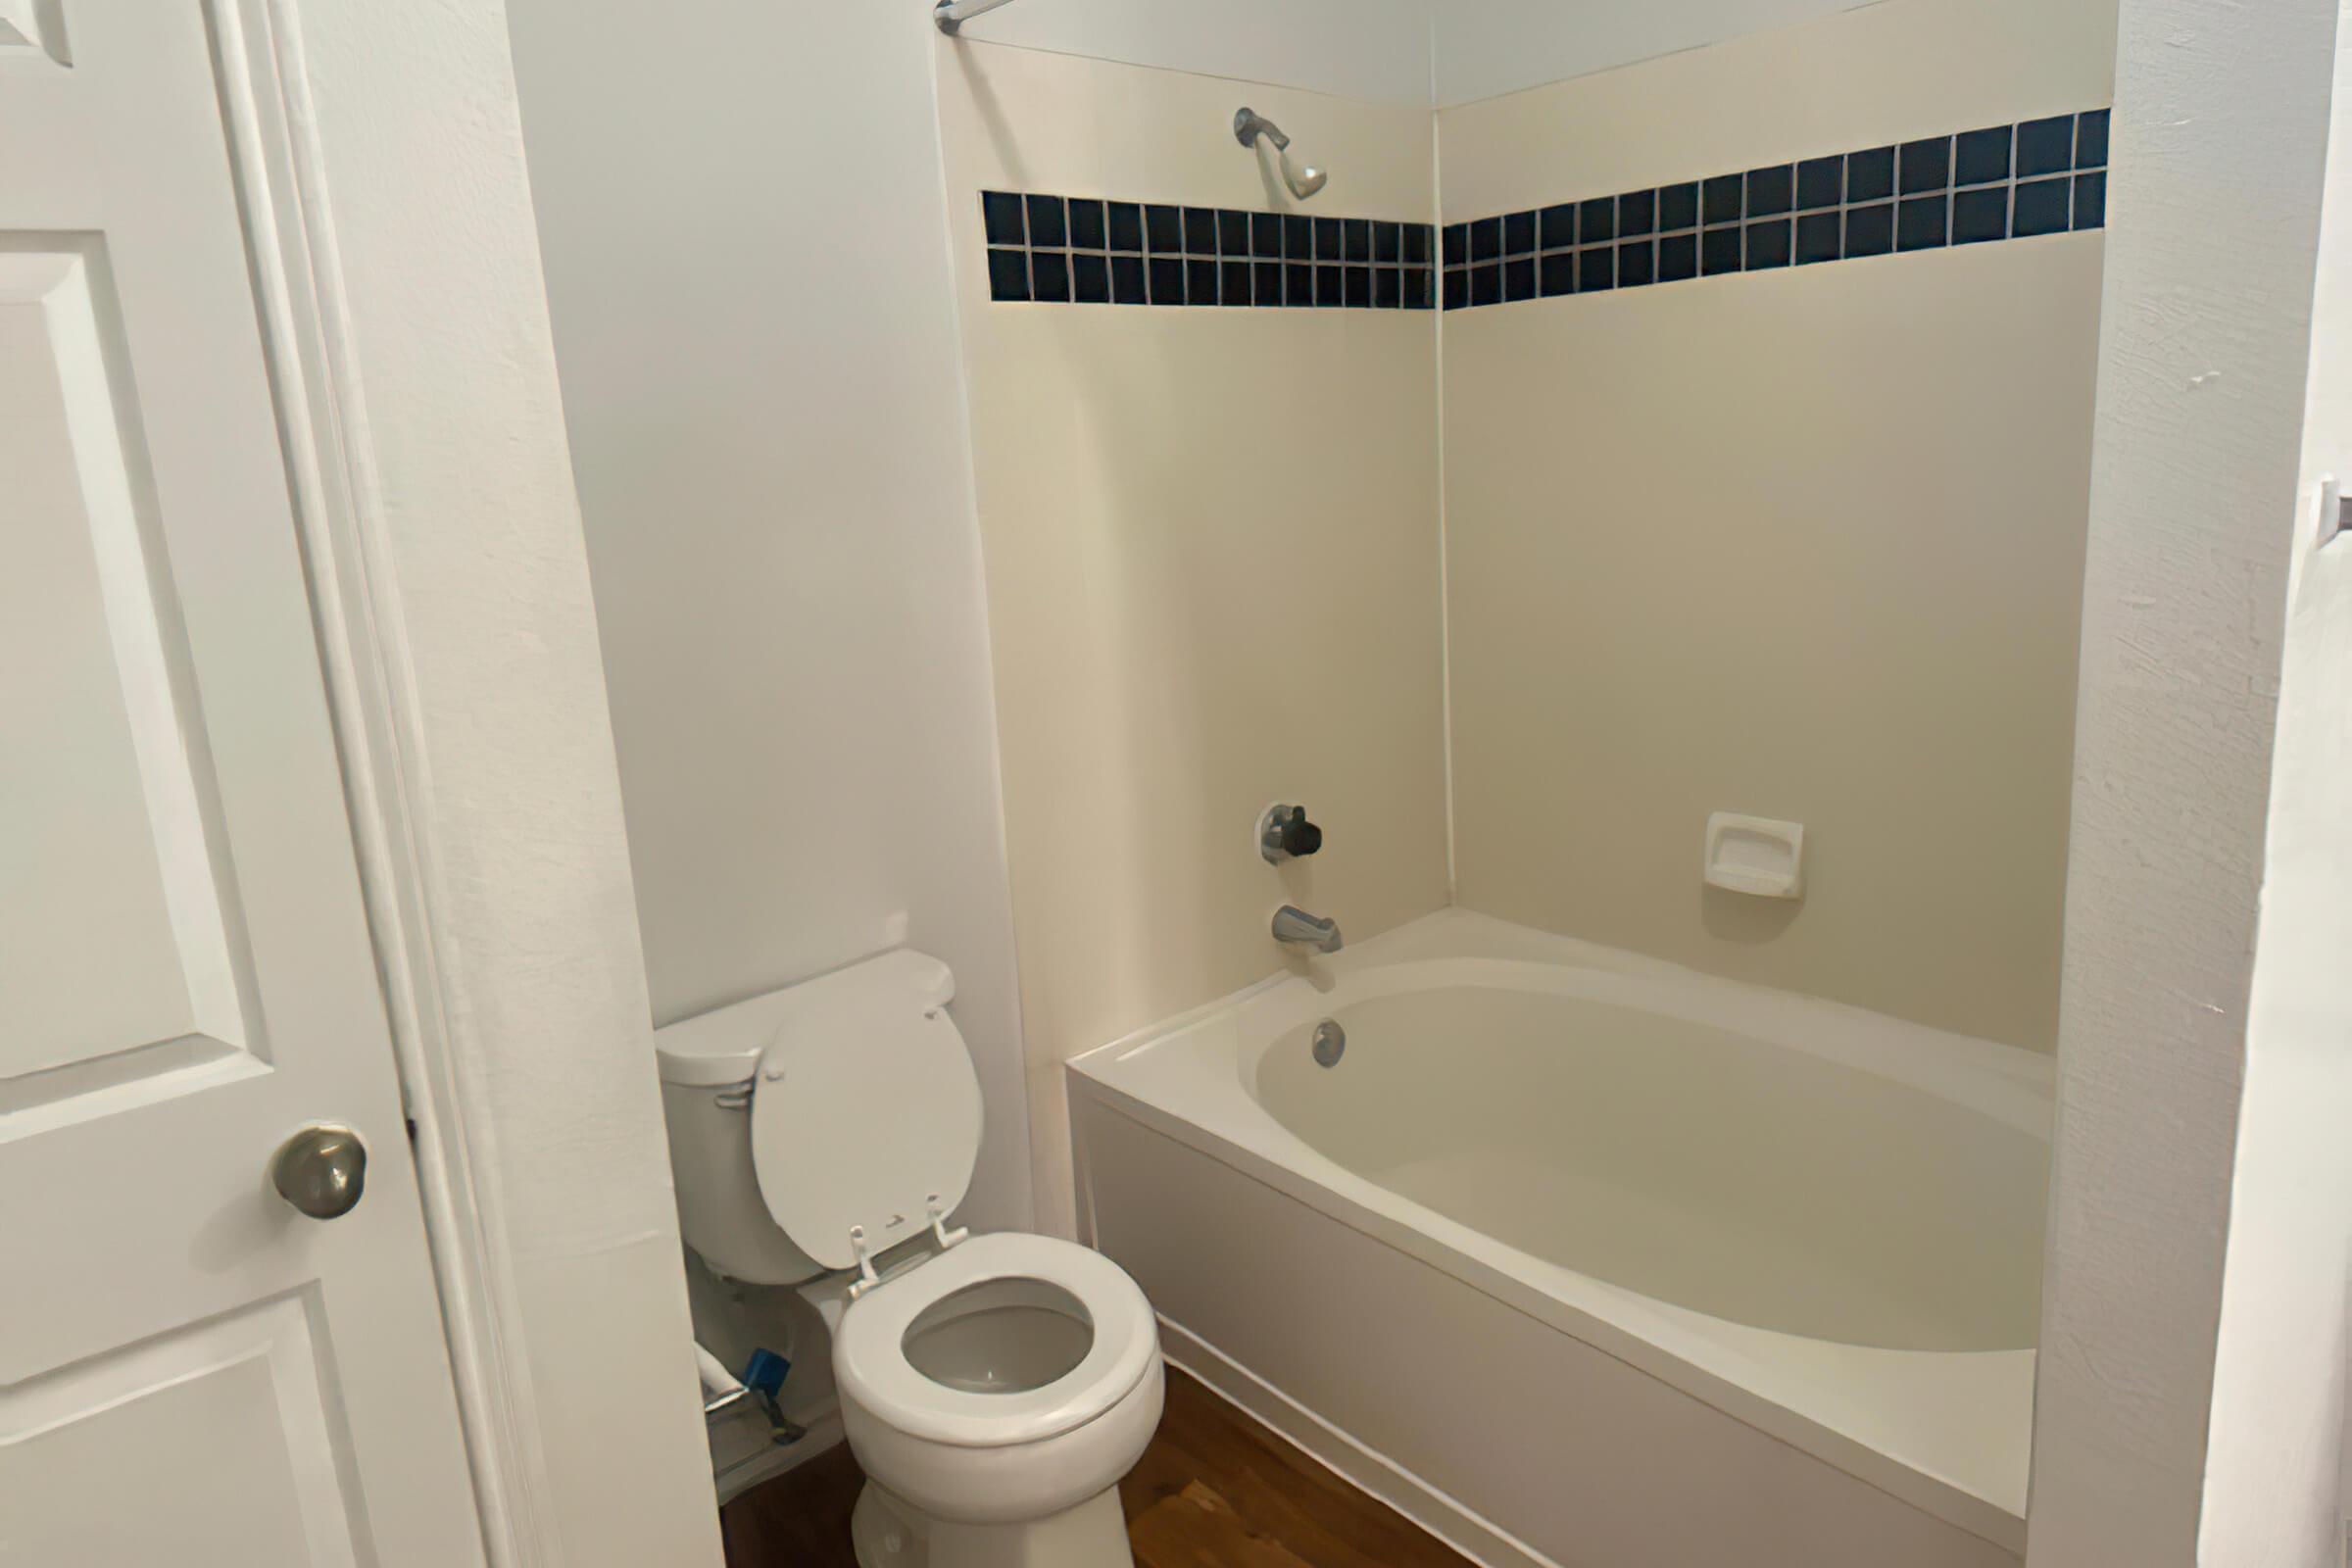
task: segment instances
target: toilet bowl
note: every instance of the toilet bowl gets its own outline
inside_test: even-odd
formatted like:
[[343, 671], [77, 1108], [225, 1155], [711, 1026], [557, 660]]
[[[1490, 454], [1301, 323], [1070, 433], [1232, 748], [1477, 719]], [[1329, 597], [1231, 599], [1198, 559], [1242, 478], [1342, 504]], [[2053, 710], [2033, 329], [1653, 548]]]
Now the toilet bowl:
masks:
[[1104, 1255], [1068, 1242], [1015, 1232], [969, 1237], [949, 1223], [968, 1187], [982, 1125], [977, 1078], [948, 1010], [954, 979], [941, 961], [906, 950], [657, 1032], [664, 1103], [685, 1240], [715, 1271], [750, 1283], [800, 1286], [827, 1303], [844, 1430], [868, 1481], [853, 1521], [855, 1551], [863, 1568], [1132, 1568], [1115, 1485], [1141, 1456], [1160, 1418], [1163, 1377], [1153, 1313], [1136, 1283]]
[[1129, 1560], [1115, 1484], [1138, 1461], [1159, 1421], [1163, 1380], [1154, 1323], [1141, 1290], [1108, 1258], [1070, 1244], [1023, 1234], [974, 1238], [865, 1294], [847, 1313], [836, 1336], [834, 1361], [849, 1441], [877, 1494], [860, 1508], [856, 1535], [860, 1563], [870, 1568], [985, 1562], [1029, 1565], [1123, 1564]]

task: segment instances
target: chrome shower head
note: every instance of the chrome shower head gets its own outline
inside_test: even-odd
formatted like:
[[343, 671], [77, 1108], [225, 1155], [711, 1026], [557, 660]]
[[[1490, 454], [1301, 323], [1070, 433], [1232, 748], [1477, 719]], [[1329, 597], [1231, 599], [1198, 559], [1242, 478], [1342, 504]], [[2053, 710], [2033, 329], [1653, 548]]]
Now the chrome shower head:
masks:
[[1261, 135], [1273, 145], [1283, 179], [1297, 199], [1305, 200], [1321, 190], [1328, 180], [1328, 171], [1298, 164], [1290, 151], [1290, 138], [1273, 122], [1245, 106], [1235, 115], [1234, 129], [1237, 140], [1245, 147], [1252, 150]]

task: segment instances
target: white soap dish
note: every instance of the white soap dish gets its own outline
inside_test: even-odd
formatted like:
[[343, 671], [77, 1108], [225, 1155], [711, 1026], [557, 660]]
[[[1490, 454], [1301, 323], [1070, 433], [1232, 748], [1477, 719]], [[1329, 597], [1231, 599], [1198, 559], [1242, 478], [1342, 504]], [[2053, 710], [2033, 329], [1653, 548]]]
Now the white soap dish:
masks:
[[1703, 878], [1709, 885], [1749, 896], [1792, 900], [1803, 896], [1802, 858], [1804, 828], [1802, 824], [1718, 811], [1708, 818]]

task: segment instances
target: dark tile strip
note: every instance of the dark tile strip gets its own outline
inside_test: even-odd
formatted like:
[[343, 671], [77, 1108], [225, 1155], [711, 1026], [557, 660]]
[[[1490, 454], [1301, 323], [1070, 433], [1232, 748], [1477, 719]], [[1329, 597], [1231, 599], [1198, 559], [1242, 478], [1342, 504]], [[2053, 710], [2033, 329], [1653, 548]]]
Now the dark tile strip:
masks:
[[1428, 310], [1437, 304], [1436, 226], [1430, 223], [1184, 207], [1046, 194], [983, 191], [981, 199], [991, 298], [998, 301], [1128, 305]]
[[2103, 228], [2110, 113], [2101, 109], [1818, 158], [1447, 224], [1439, 234], [1439, 299], [1446, 310], [1640, 287], [1702, 277]]

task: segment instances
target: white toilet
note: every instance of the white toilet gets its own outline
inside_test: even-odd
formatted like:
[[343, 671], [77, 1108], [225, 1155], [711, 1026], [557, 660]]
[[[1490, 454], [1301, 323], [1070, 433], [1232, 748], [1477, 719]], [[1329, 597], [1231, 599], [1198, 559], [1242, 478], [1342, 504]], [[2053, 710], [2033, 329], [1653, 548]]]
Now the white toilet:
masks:
[[978, 1084], [962, 1039], [947, 1012], [955, 982], [944, 962], [905, 949], [659, 1031], [656, 1042], [685, 1242], [720, 1274], [754, 1284], [802, 1286], [833, 1328], [833, 1362], [848, 1440], [868, 1479], [852, 1527], [862, 1568], [1132, 1568], [1116, 1485], [1141, 1456], [1161, 1415], [1162, 1373], [1153, 1313], [1138, 1286], [1106, 1256], [1067, 1242], [1021, 1233], [967, 1237], [948, 1224], [969, 1185], [983, 1125]]

